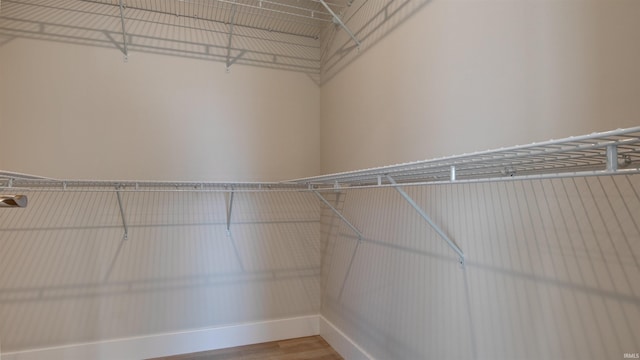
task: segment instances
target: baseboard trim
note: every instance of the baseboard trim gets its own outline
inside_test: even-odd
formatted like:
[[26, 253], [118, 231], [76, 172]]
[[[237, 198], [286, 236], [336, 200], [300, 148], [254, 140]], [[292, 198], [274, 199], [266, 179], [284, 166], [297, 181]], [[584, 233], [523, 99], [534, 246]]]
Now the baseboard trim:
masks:
[[319, 324], [320, 334], [331, 346], [334, 349], [344, 358], [347, 360], [376, 360], [332, 323], [320, 314], [319, 319]]
[[1, 359], [6, 360], [82, 360], [88, 359], [111, 360], [142, 359], [211, 350], [300, 337], [318, 335], [320, 331], [318, 314], [298, 317], [195, 330], [119, 339], [15, 352], [1, 353]]

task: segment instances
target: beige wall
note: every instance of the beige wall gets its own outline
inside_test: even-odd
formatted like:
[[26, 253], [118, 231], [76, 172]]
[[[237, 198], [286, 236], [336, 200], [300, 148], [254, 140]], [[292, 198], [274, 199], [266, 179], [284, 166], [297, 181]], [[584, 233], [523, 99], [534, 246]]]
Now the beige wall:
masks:
[[[125, 243], [114, 193], [30, 192], [30, 207], [0, 219], [0, 270], [0, 333], [5, 351], [173, 331], [320, 312], [372, 355], [382, 359], [622, 358], [622, 353], [638, 351], [639, 290], [639, 180], [633, 176], [622, 177], [414, 187], [408, 191], [467, 253], [467, 266], [461, 270], [450, 250], [392, 189], [349, 190], [336, 203], [366, 237], [360, 244], [339, 219], [325, 209], [320, 218], [318, 202], [307, 194], [238, 194], [230, 237], [226, 236], [224, 194], [158, 193], [126, 193], [123, 200], [130, 225], [129, 239]], [[330, 172], [400, 162], [622, 127], [637, 125], [640, 47], [633, 39], [640, 31], [638, 1], [591, 2], [573, 1], [433, 1], [318, 89], [306, 75], [236, 66], [226, 75], [222, 64], [134, 52], [126, 65], [118, 51], [19, 39], [0, 47], [0, 126], [10, 137], [0, 145], [1, 168], [58, 177], [220, 180], [275, 180], [314, 174], [320, 170]]]
[[221, 63], [134, 52], [126, 64], [118, 50], [31, 40], [17, 39], [0, 47], [0, 100], [3, 140], [0, 144], [0, 163], [3, 169], [61, 178], [239, 181], [272, 181], [314, 175], [319, 171], [319, 90], [316, 84], [304, 74], [244, 66], [233, 66], [229, 75]]
[[235, 192], [229, 234], [226, 228], [228, 192], [143, 191], [122, 192], [121, 197], [128, 228], [128, 239], [124, 240], [122, 223], [116, 193], [99, 191], [26, 191], [30, 205], [24, 209], [6, 209], [0, 215], [0, 336], [4, 352], [160, 334], [316, 314], [320, 305], [319, 206], [314, 194], [297, 192]]
[[640, 258], [640, 176], [625, 176], [421, 186], [404, 188], [462, 250], [466, 260], [464, 269], [457, 262], [457, 256], [402, 197], [392, 188], [347, 190], [341, 193], [337, 202], [335, 193], [326, 193], [351, 223], [364, 234], [362, 241], [326, 207], [322, 217], [322, 314], [375, 359], [532, 359], [618, 359], [640, 347], [640, 268], [637, 263]]
[[[204, 192], [126, 192], [121, 195], [130, 238], [125, 242], [116, 194], [112, 192], [28, 192], [29, 208], [0, 215], [0, 336], [3, 352], [197, 329], [319, 313], [319, 207], [314, 196], [300, 193], [237, 193], [234, 198], [230, 235], [226, 230], [228, 194]], [[0, 115], [2, 138], [0, 145], [0, 169], [60, 178], [263, 181], [315, 175], [319, 170], [319, 87], [305, 74], [234, 65], [228, 75], [222, 63], [133, 52], [126, 64], [117, 50], [16, 38], [0, 47]]]
[[[506, 1], [484, 0], [480, 1], [436, 0], [424, 6], [406, 22], [370, 48], [325, 84], [321, 92], [322, 172], [328, 173], [482, 150], [638, 125], [640, 110], [640, 43], [636, 40], [640, 32], [640, 4], [636, 1]], [[352, 23], [351, 27], [357, 31], [360, 24]]]
[[[456, 255], [393, 189], [346, 190], [339, 195], [328, 194], [350, 222], [365, 235], [362, 241], [326, 208], [322, 218], [322, 315], [376, 359], [613, 359], [640, 347], [638, 327], [640, 295], [639, 179], [635, 176], [610, 177], [409, 187], [405, 189], [466, 254], [464, 270], [456, 262]], [[328, 173], [437, 157], [639, 125], [640, 103], [640, 21], [639, 1], [477, 1], [435, 0], [423, 7], [400, 27], [370, 47], [321, 87], [321, 171]]]

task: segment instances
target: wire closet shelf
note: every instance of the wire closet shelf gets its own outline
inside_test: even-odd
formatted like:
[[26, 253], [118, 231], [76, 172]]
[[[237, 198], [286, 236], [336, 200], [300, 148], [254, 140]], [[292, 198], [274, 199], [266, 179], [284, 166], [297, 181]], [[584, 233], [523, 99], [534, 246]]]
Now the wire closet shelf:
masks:
[[640, 127], [628, 128], [530, 144], [427, 160], [292, 180], [291, 183], [304, 184], [309, 188], [320, 189], [350, 187], [394, 186], [398, 183], [406, 185], [416, 185], [434, 183], [476, 182], [512, 180], [518, 179], [608, 175], [640, 173]]
[[439, 183], [456, 183], [513, 180], [517, 179], [607, 175], [640, 173], [640, 126], [562, 139], [421, 161], [277, 182], [179, 182], [133, 181], [62, 180], [4, 171], [0, 171], [0, 190], [65, 191], [219, 191], [311, 191], [353, 187], [412, 185]]
[[[124, 8], [162, 14], [188, 17], [225, 24], [229, 24], [254, 29], [264, 30], [304, 37], [317, 38], [323, 26], [333, 21], [333, 16], [327, 9], [320, 0], [219, 0], [212, 1], [204, 0], [82, 0], [91, 3], [110, 5], [118, 7], [121, 3]], [[330, 0], [323, 3], [339, 12], [349, 5], [346, 0]]]
[[4, 171], [0, 171], [0, 191], [18, 190], [31, 191], [107, 192], [224, 192], [296, 191], [306, 187], [294, 183], [272, 182], [206, 182], [184, 181], [175, 182], [169, 181], [108, 180], [79, 180], [55, 179], [20, 173]]

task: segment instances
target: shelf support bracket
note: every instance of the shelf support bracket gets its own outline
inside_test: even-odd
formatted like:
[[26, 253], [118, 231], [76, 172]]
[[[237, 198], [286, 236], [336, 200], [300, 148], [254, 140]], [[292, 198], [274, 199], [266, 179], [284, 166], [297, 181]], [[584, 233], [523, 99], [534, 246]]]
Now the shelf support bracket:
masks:
[[229, 32], [227, 49], [226, 64], [226, 71], [229, 72], [230, 66], [239, 58], [244, 54], [242, 53], [239, 55], [232, 61], [231, 56], [231, 50], [233, 31], [234, 24], [237, 7], [237, 5], [235, 1], [232, 7], [232, 12], [229, 27]]
[[341, 213], [324, 198], [317, 190], [313, 190], [314, 194], [330, 209], [349, 227], [351, 228], [353, 232], [357, 234], [358, 240], [356, 244], [350, 259], [349, 264], [342, 283], [339, 294], [338, 299], [341, 299], [348, 279], [350, 275], [352, 268], [353, 263], [360, 245], [364, 237], [364, 235], [352, 224], [347, 220], [345, 216]]
[[244, 55], [247, 51], [248, 50], [242, 50], [238, 55], [233, 58], [228, 60], [227, 63], [227, 68], [228, 68], [232, 65]]
[[608, 173], [609, 172], [613, 173], [618, 171], [618, 152], [617, 145], [613, 144], [609, 145], [607, 145], [606, 151], [607, 161], [606, 165], [607, 167], [606, 169]]
[[123, 45], [124, 60], [127, 61], [128, 59], [128, 52], [127, 35], [125, 26], [124, 9], [123, 0], [119, 0], [119, 6], [121, 22], [122, 27]]
[[364, 238], [364, 235], [352, 224], [348, 221], [344, 215], [333, 206], [316, 190], [313, 190], [314, 194], [345, 223], [353, 232], [357, 234], [359, 242], [360, 241]]
[[353, 33], [344, 23], [338, 16], [330, 7], [324, 0], [318, 0], [332, 16], [334, 21], [335, 22], [343, 28], [343, 29], [351, 38], [356, 44], [359, 49], [361, 44], [360, 42]]
[[234, 191], [233, 189], [229, 192], [229, 196], [227, 204], [227, 213], [226, 211], [227, 216], [226, 221], [227, 219], [226, 225], [227, 235], [229, 236], [231, 235], [230, 230], [231, 217], [232, 213], [234, 195]]
[[432, 228], [448, 245], [452, 249], [458, 254], [459, 258], [459, 262], [463, 267], [465, 259], [464, 254], [457, 244], [449, 238], [446, 234], [426, 213], [396, 182], [391, 176], [385, 175], [390, 182], [393, 186], [400, 194], [418, 213]]
[[116, 186], [116, 192], [118, 203], [124, 231], [123, 239], [128, 241], [128, 226], [126, 222], [126, 219], [120, 193], [120, 185]]

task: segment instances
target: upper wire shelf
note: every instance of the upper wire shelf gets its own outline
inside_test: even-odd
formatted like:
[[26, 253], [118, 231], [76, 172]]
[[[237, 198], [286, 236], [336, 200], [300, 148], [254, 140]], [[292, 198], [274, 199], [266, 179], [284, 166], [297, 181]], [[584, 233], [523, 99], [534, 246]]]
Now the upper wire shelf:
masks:
[[640, 127], [633, 127], [581, 136], [498, 149], [394, 165], [292, 180], [292, 183], [303, 184], [315, 188], [350, 186], [378, 186], [393, 185], [389, 177], [400, 183], [425, 183], [474, 182], [479, 181], [549, 177], [603, 175], [625, 173], [640, 173]]
[[[123, 6], [130, 9], [139, 10], [162, 14], [189, 17], [226, 24], [232, 23], [236, 26], [272, 31], [305, 37], [317, 38], [323, 26], [332, 22], [333, 17], [318, 0], [122, 0]], [[344, 0], [334, 0], [327, 3], [336, 11], [342, 11], [347, 5]], [[119, 6], [119, 0], [81, 0], [87, 2]]]

